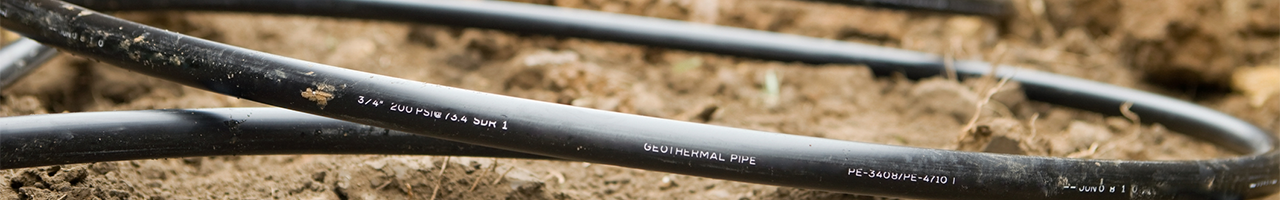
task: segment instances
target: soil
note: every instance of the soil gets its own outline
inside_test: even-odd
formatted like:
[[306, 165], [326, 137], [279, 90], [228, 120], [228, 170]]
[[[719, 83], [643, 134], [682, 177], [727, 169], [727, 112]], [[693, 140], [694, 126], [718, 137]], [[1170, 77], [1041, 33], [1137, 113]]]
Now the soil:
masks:
[[[597, 109], [774, 132], [872, 143], [1030, 155], [1103, 159], [1180, 160], [1229, 157], [1237, 154], [1156, 125], [1140, 125], [1138, 117], [1107, 116], [1025, 100], [1016, 83], [999, 86], [994, 79], [970, 79], [961, 83], [944, 77], [910, 80], [897, 76], [878, 77], [859, 65], [805, 65], [573, 38], [519, 34], [481, 29], [375, 21], [278, 15], [193, 12], [157, 12], [153, 13], [122, 13], [118, 16], [194, 36], [289, 57], [448, 86]], [[986, 60], [1063, 74], [1173, 96], [1223, 111], [1280, 134], [1280, 64], [1280, 0], [1230, 0], [1220, 1], [1014, 0], [1017, 14], [1006, 21], [959, 15], [879, 9], [799, 1], [661, 0], [533, 0], [537, 3], [763, 30], [922, 51], [964, 59]], [[0, 199], [603, 199], [871, 199], [880, 198], [727, 181], [581, 162], [432, 156], [349, 155], [274, 155], [197, 157], [75, 164], [0, 171]], [[265, 106], [155, 79], [64, 53], [17, 84], [0, 92], [0, 116], [92, 111]], [[976, 107], [992, 89], [991, 103]]]

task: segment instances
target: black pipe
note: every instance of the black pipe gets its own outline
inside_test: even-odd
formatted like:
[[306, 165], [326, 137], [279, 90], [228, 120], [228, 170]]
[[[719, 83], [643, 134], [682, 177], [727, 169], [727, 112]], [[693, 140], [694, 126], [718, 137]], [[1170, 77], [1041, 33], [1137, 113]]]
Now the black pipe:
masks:
[[[204, 89], [304, 112], [475, 144], [554, 157], [733, 180], [843, 192], [922, 198], [993, 199], [1194, 199], [1255, 197], [1275, 193], [1280, 163], [1276, 162], [1275, 139], [1260, 129], [1220, 113], [1205, 108], [1143, 92], [1028, 70], [1017, 73], [1016, 79], [1040, 78], [1022, 82], [1044, 86], [1089, 83], [1077, 86], [1038, 88], [1042, 96], [1062, 95], [1061, 101], [1109, 104], [1118, 99], [1134, 102], [1138, 113], [1166, 113], [1179, 116], [1156, 119], [1161, 123], [1185, 121], [1184, 126], [1204, 125], [1208, 128], [1177, 130], [1221, 139], [1213, 141], [1250, 153], [1246, 156], [1201, 161], [1148, 161], [1088, 160], [1002, 155], [870, 144], [769, 133], [615, 113], [462, 90], [327, 66], [229, 46], [128, 22], [53, 0], [4, 0], [4, 26], [36, 40], [131, 70]], [[594, 35], [628, 42], [647, 41], [687, 48], [701, 44], [715, 44], [699, 50], [753, 55], [755, 49], [782, 53], [768, 59], [784, 58], [868, 63], [880, 70], [896, 67], [916, 76], [941, 72], [936, 56], [899, 50], [725, 28], [691, 26], [703, 35], [678, 36], [686, 31], [660, 27], [620, 36]], [[567, 28], [606, 27], [597, 17], [604, 16], [623, 29], [638, 28], [627, 22], [644, 22], [638, 26], [675, 25], [675, 29], [692, 27], [668, 21], [633, 18], [496, 2], [318, 1], [311, 14], [345, 10], [366, 15], [376, 12], [406, 20], [428, 13], [439, 15], [485, 17], [453, 19], [495, 23], [494, 19], [529, 19], [515, 22], [496, 22], [521, 30], [551, 32]], [[957, 70], [970, 75], [985, 72], [984, 63], [961, 62]], [[573, 29], [571, 36], [592, 36], [594, 29]], [[741, 46], [757, 48], [730, 50], [717, 48]], [[551, 26], [558, 19], [573, 26]], [[691, 45], [656, 39], [698, 42]], [[408, 11], [433, 6], [440, 10]], [[587, 16], [556, 18], [567, 13]], [[623, 36], [664, 36], [655, 38], [631, 38]], [[1000, 76], [1009, 76], [1013, 70], [1002, 70]], [[101, 40], [106, 46], [92, 47]], [[357, 11], [371, 8], [381, 8], [375, 11]]]
[[24, 38], [11, 43], [0, 50], [0, 90], [7, 88], [12, 84], [36, 69], [43, 63], [53, 57], [57, 52], [55, 49], [41, 45], [39, 43], [29, 39]]
[[475, 156], [522, 158], [547, 158], [538, 156], [471, 145], [332, 119], [276, 108], [224, 108], [218, 109], [164, 110], [97, 112], [37, 115], [0, 118], [0, 153], [0, 169], [9, 169], [62, 164], [144, 159], [226, 155], [303, 154], [397, 154]]
[[[276, 108], [227, 108], [219, 109], [127, 111], [41, 115], [0, 118], [0, 153], [0, 170], [52, 165], [142, 159], [227, 155], [309, 154], [393, 154], [474, 156], [520, 158], [542, 158], [546, 157], [489, 148], [337, 120]], [[0, 49], [0, 89], [41, 65], [57, 53], [56, 49], [41, 45], [33, 40], [24, 38]]]
[[[911, 78], [930, 77], [944, 72], [943, 59], [936, 55], [884, 47], [729, 27], [711, 26], [678, 21], [518, 3], [483, 1], [422, 1], [388, 0], [359, 1], [347, 0], [230, 0], [208, 1], [160, 0], [77, 0], [72, 2], [103, 10], [198, 10], [278, 13], [388, 20], [485, 28], [528, 33], [576, 37], [782, 61], [796, 61], [815, 64], [836, 63], [866, 64], [877, 74], [901, 73]], [[1132, 111], [1148, 122], [1160, 123], [1173, 130], [1213, 142], [1242, 153], [1267, 151], [1274, 146], [1268, 134], [1252, 125], [1216, 111], [1186, 102], [1141, 91], [1028, 69], [1000, 66], [996, 75], [1022, 83], [1029, 99], [1113, 115], [1119, 115], [1119, 107], [1126, 102], [1133, 102]], [[989, 63], [962, 60], [954, 66], [958, 74], [969, 76], [982, 76], [992, 69]]]

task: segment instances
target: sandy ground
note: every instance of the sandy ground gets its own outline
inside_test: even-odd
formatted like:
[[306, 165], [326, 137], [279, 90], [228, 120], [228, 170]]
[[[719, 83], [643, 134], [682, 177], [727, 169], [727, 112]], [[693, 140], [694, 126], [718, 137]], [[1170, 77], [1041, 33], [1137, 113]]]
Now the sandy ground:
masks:
[[[1043, 156], [1111, 159], [1178, 160], [1226, 157], [1235, 153], [1154, 125], [1135, 125], [1133, 118], [1102, 115], [1026, 100], [1014, 82], [997, 88], [995, 79], [973, 79], [961, 82], [940, 77], [913, 81], [894, 76], [876, 77], [865, 67], [854, 65], [805, 65], [580, 39], [508, 33], [494, 30], [318, 17], [194, 12], [162, 12], [154, 13], [122, 13], [118, 16], [198, 37], [290, 57], [413, 80], [582, 107], [750, 129], [872, 143]], [[1280, 1], [1256, 0], [1194, 1], [1016, 0], [1017, 16], [1003, 21], [970, 16], [890, 10], [793, 1], [665, 0], [534, 0], [535, 3], [714, 24], [865, 43], [1003, 63], [1069, 75], [1169, 95], [1220, 110], [1280, 134], [1280, 50]], [[271, 156], [225, 156], [125, 161], [0, 170], [0, 199], [668, 199], [867, 199], [871, 197], [726, 181], [580, 162], [429, 156], [347, 155], [279, 155]], [[264, 106], [260, 104], [177, 85], [71, 55], [62, 55], [0, 94], [0, 116], [93, 111]], [[976, 135], [963, 129], [975, 112], [979, 117], [975, 124], [991, 131]], [[998, 91], [987, 106], [975, 107], [990, 89]], [[764, 89], [770, 75], [778, 78], [776, 93]]]

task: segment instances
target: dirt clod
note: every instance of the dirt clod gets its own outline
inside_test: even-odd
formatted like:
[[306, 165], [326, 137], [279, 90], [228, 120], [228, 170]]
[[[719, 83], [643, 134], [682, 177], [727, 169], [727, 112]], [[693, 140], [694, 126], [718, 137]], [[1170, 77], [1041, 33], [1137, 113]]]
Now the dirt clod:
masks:
[[325, 91], [312, 89], [313, 88], [308, 88], [301, 92], [301, 96], [307, 99], [315, 102], [321, 109], [327, 105], [328, 101], [332, 99], [333, 95], [330, 93]]

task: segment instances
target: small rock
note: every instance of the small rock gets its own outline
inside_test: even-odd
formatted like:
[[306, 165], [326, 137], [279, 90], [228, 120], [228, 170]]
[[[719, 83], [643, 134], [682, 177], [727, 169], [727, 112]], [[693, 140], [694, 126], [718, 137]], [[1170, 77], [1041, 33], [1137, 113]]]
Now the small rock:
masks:
[[676, 186], [679, 186], [668, 176], [662, 178], [660, 183], [658, 184], [659, 188], [659, 189], [664, 190], [672, 188]]

